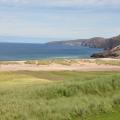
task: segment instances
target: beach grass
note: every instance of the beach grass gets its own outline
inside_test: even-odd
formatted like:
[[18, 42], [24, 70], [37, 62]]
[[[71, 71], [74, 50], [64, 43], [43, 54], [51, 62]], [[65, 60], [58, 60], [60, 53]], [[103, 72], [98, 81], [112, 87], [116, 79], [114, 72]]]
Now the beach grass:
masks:
[[25, 61], [25, 64], [30, 64], [43, 65], [57, 64], [69, 66], [73, 64], [78, 62], [78, 60], [68, 59], [48, 59], [46, 60], [33, 60]]
[[53, 62], [50, 60], [29, 60], [24, 62], [25, 64], [29, 64], [42, 65], [49, 65]]
[[51, 72], [47, 72], [39, 71], [41, 72], [23, 71], [18, 71], [14, 72], [0, 72], [0, 120], [119, 120], [120, 116], [119, 114], [120, 106], [120, 72], [77, 72], [71, 71]]
[[20, 64], [16, 61], [0, 61], [0, 65], [4, 65], [15, 64]]
[[20, 61], [22, 62], [18, 61], [0, 61], [0, 65], [4, 65], [15, 64], [20, 64], [21, 63], [35, 65], [45, 65], [58, 64], [63, 65], [70, 66], [74, 64], [79, 64], [92, 63], [96, 63], [98, 65], [107, 65], [120, 66], [120, 60], [118, 59], [114, 60], [110, 59], [112, 60], [97, 59], [44, 59], [42, 60], [32, 60]]
[[95, 63], [101, 65], [102, 64], [107, 65], [120, 66], [120, 60], [119, 59], [117, 60], [97, 60], [96, 58]]

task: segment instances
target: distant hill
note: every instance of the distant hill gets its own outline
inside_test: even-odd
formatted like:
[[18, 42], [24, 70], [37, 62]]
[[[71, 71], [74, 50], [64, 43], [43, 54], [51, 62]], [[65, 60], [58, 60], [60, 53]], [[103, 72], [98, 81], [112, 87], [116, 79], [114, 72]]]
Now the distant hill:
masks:
[[106, 46], [106, 39], [101, 37], [95, 37], [93, 38], [81, 41], [81, 45], [84, 46], [90, 47], [93, 48], [105, 48]]
[[120, 45], [120, 35], [116, 37], [108, 38], [96, 37], [88, 39], [81, 39], [73, 40], [61, 41], [57, 41], [49, 42], [46, 44], [53, 45], [61, 45], [76, 46], [85, 46], [94, 48], [98, 48], [111, 49], [114, 47], [117, 47], [115, 46]]
[[46, 43], [49, 45], [61, 45], [74, 46], [81, 46], [83, 40], [84, 41], [87, 39], [77, 39], [79, 40], [74, 40], [60, 41], [54, 41]]
[[47, 43], [47, 44], [52, 45], [61, 45], [74, 46], [78, 47], [81, 46], [85, 46], [93, 48], [103, 48], [105, 51], [101, 53], [94, 54], [90, 57], [116, 57], [120, 56], [120, 35], [118, 35], [118, 36], [110, 38], [95, 37], [90, 39], [80, 39], [76, 40], [60, 41], [55, 41]]
[[74, 46], [84, 46], [96, 48], [103, 48], [105, 42], [105, 38], [97, 37], [89, 39], [81, 39], [73, 40], [61, 41], [57, 41], [49, 42], [46, 44], [53, 45], [61, 45]]

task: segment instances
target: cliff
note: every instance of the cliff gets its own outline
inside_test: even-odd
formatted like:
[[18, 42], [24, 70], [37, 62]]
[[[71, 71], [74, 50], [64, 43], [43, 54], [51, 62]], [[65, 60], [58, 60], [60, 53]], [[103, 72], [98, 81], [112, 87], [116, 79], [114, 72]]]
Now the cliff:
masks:
[[100, 53], [96, 53], [91, 56], [92, 57], [118, 57], [120, 56], [119, 52], [120, 54], [120, 35], [118, 35], [118, 36], [110, 38], [95, 37], [90, 39], [80, 39], [76, 40], [60, 41], [55, 41], [47, 43], [47, 44], [52, 45], [60, 45], [58, 46], [63, 45], [70, 46], [74, 46], [78, 47], [83, 46], [94, 48], [101, 48], [105, 50], [104, 52]]
[[106, 50], [101, 53], [96, 53], [90, 56], [96, 58], [100, 58], [113, 57], [120, 58], [120, 34], [119, 36], [111, 38], [106, 40], [106, 47], [105, 48]]

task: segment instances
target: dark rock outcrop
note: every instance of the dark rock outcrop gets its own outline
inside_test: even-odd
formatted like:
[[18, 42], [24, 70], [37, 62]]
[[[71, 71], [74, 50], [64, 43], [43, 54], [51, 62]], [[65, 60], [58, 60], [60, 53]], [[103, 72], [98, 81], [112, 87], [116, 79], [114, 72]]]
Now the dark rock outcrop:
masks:
[[92, 55], [91, 56], [91, 57], [96, 58], [107, 58], [112, 57], [113, 58], [118, 57], [118, 54], [117, 53], [113, 53], [108, 51], [101, 53], [96, 53]]
[[96, 58], [108, 58], [106, 57], [119, 58], [120, 56], [120, 45], [119, 45], [115, 47], [110, 50], [105, 51], [101, 53], [96, 53], [92, 55], [91, 56], [91, 57]]

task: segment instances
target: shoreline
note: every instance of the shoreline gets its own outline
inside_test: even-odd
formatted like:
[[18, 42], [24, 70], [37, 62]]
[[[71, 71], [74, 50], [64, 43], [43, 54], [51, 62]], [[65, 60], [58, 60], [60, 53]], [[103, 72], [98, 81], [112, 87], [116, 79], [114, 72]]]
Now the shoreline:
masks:
[[9, 71], [120, 71], [120, 61], [119, 59], [107, 58], [98, 58], [100, 59], [96, 58], [98, 59], [61, 59], [57, 60], [59, 59], [49, 60], [37, 60], [21, 61], [1, 61], [0, 64], [0, 72]]

